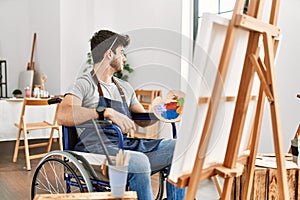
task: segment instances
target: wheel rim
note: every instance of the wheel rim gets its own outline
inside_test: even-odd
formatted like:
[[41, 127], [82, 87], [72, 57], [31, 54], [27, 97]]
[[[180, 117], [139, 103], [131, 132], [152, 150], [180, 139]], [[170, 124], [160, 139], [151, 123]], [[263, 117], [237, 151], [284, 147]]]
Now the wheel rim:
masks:
[[37, 168], [34, 175], [32, 183], [32, 200], [36, 194], [48, 194], [69, 193], [84, 192], [83, 186], [76, 173], [70, 166], [70, 165], [58, 158], [51, 157], [44, 160]]

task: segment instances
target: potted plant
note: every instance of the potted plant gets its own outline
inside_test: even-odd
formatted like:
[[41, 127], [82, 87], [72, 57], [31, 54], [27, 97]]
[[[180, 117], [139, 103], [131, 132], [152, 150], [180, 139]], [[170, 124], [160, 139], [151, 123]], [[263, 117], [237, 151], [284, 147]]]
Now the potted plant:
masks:
[[12, 93], [14, 97], [19, 98], [23, 97], [22, 96], [22, 91], [19, 89], [15, 89]]

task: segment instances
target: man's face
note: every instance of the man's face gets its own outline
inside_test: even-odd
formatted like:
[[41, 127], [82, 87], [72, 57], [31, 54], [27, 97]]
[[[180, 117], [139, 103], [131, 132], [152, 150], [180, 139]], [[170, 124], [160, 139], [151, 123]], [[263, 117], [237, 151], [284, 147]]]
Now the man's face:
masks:
[[124, 64], [126, 61], [126, 57], [124, 55], [124, 47], [120, 45], [116, 49], [116, 53], [115, 53], [113, 58], [110, 63], [111, 67], [115, 69], [116, 72], [119, 72], [123, 70]]

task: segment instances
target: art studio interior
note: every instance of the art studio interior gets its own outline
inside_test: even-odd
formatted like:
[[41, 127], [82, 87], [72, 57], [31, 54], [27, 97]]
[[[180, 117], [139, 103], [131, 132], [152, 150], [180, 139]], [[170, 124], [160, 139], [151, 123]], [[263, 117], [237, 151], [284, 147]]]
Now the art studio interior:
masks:
[[125, 0], [104, 1], [100, 0], [0, 0], [0, 199], [124, 199], [155, 200], [202, 199], [208, 200], [265, 199], [300, 199], [300, 185], [299, 172], [300, 160], [298, 138], [300, 134], [300, 106], [299, 69], [300, 57], [297, 50], [300, 45], [297, 32], [300, 18], [297, 14], [300, 4], [298, 0], [189, 0], [185, 1], [175, 0], [153, 1]]

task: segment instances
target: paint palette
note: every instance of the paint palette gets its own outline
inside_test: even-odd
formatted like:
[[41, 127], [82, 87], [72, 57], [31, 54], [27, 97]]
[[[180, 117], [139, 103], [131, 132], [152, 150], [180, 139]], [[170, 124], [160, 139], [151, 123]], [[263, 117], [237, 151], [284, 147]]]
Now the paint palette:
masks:
[[162, 97], [157, 97], [153, 100], [152, 104], [153, 112], [157, 118], [165, 122], [177, 122], [181, 120], [181, 116], [183, 108], [185, 94], [183, 92], [176, 90], [172, 90], [167, 93], [165, 99], [160, 98]]

